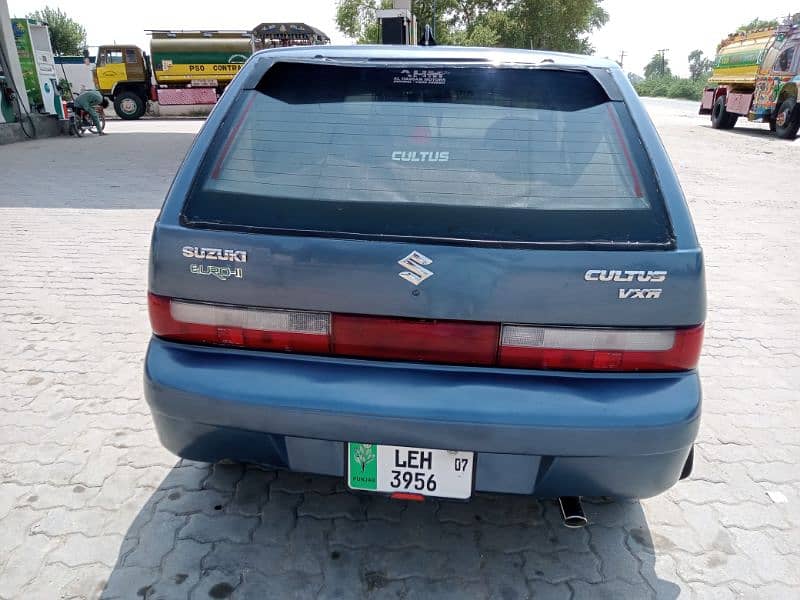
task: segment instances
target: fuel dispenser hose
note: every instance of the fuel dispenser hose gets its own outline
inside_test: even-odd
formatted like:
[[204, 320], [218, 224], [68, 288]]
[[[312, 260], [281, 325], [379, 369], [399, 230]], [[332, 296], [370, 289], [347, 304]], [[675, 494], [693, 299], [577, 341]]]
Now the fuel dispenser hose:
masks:
[[[0, 45], [0, 64], [6, 77], [6, 83], [12, 92], [10, 99], [15, 102], [17, 109], [16, 111], [19, 124], [23, 132], [27, 138], [32, 139], [36, 138], [36, 132], [34, 123], [30, 113], [20, 100], [17, 88], [10, 71], [8, 67], [9, 63], [2, 45]], [[26, 128], [26, 120], [31, 130], [30, 134]]]

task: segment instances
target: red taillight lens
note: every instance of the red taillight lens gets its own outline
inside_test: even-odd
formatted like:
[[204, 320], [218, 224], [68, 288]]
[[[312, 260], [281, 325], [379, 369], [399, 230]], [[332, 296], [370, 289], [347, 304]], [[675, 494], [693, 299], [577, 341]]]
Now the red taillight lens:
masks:
[[239, 307], [185, 301], [149, 294], [150, 318], [154, 334], [169, 340], [191, 343], [230, 346], [252, 349], [313, 354], [329, 354], [363, 358], [535, 369], [597, 371], [681, 371], [696, 367], [702, 346], [703, 326], [681, 329], [621, 329], [552, 327], [360, 316], [315, 312]]
[[696, 367], [700, 354], [703, 336], [703, 325], [686, 329], [648, 330], [585, 328], [534, 327], [518, 325], [503, 325], [500, 344], [499, 366], [522, 368], [599, 371], [670, 371], [687, 370]]
[[150, 294], [149, 301], [151, 323], [154, 334], [171, 340], [194, 343], [235, 346], [255, 349], [318, 354], [330, 352], [330, 313], [243, 308], [181, 301]]
[[496, 359], [499, 325], [451, 321], [419, 320], [342, 315], [333, 315], [333, 352], [338, 355], [396, 360], [482, 365], [493, 365]]

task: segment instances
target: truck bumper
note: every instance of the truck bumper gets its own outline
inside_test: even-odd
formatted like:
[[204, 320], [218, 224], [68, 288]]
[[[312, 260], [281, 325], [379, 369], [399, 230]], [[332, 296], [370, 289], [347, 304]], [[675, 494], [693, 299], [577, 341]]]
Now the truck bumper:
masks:
[[389, 363], [296, 356], [175, 344], [152, 338], [145, 361], [145, 393], [162, 443], [175, 454], [190, 459], [212, 462], [224, 459], [258, 463], [297, 471], [344, 476], [345, 442], [353, 441], [476, 452], [475, 490], [540, 496], [599, 496], [648, 497], [666, 490], [678, 480], [699, 427], [701, 393], [697, 373], [591, 375]]

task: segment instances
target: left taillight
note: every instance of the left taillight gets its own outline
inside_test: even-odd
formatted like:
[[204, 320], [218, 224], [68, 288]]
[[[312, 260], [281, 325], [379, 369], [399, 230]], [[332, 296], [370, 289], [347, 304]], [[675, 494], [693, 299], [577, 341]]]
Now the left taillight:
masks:
[[183, 301], [149, 293], [149, 309], [151, 325], [155, 335], [176, 341], [192, 343], [234, 346], [254, 349], [321, 354], [328, 353], [330, 349], [330, 332], [331, 318], [330, 313], [234, 307]]

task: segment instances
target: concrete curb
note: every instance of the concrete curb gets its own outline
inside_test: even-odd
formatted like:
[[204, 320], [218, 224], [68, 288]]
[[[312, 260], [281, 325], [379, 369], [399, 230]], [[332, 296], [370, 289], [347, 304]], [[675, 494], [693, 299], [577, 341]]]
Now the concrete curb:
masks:
[[[35, 131], [35, 139], [58, 136], [66, 132], [61, 123], [56, 116], [52, 115], [31, 114]], [[19, 122], [15, 123], [4, 123], [0, 124], [0, 145], [29, 140]]]

